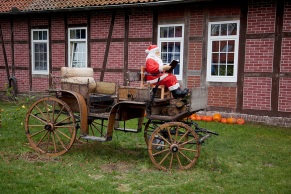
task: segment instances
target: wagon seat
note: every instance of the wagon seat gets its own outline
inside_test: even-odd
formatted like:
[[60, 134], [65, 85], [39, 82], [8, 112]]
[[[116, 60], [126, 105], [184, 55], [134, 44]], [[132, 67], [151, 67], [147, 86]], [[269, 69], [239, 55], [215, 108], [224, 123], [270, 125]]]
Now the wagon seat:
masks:
[[62, 90], [66, 90], [78, 92], [83, 95], [85, 99], [88, 99], [89, 95], [92, 94], [105, 94], [112, 95], [112, 97], [116, 97], [116, 83], [114, 82], [105, 82], [95, 81], [93, 68], [82, 68], [66, 67], [62, 67], [61, 70], [61, 86]]

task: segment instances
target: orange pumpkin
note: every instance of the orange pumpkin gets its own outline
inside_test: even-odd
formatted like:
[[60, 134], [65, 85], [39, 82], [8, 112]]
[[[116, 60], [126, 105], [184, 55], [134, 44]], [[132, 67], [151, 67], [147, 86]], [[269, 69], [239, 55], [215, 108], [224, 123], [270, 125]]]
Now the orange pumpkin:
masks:
[[236, 123], [236, 119], [231, 117], [227, 118], [227, 123], [230, 124], [235, 124]]
[[192, 114], [190, 117], [191, 120], [196, 120], [196, 116], [198, 116], [196, 114]]
[[211, 122], [213, 120], [212, 116], [206, 116], [206, 120], [207, 122]]
[[220, 122], [223, 123], [227, 123], [227, 119], [225, 118], [221, 118]]
[[197, 115], [196, 118], [197, 121], [201, 121], [202, 119], [200, 115]]
[[246, 121], [242, 118], [238, 118], [236, 121], [237, 124], [243, 125], [245, 122]]
[[213, 121], [218, 122], [221, 120], [221, 114], [217, 113], [216, 112], [213, 116]]
[[206, 117], [205, 115], [201, 117], [202, 122], [203, 121], [206, 121], [207, 119], [207, 115]]

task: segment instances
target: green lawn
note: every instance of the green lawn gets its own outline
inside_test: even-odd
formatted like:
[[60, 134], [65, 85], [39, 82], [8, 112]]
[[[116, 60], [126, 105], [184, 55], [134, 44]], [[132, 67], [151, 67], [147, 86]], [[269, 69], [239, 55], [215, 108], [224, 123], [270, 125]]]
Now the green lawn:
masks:
[[0, 109], [2, 109], [2, 128], [0, 128], [0, 193], [113, 193], [235, 193], [291, 193], [291, 128], [279, 128], [249, 123], [242, 125], [233, 125], [210, 122], [199, 122], [199, 125], [219, 133], [219, 136], [211, 136], [202, 147], [201, 154], [195, 166], [186, 171], [169, 171], [165, 172], [157, 170], [150, 160], [142, 133], [126, 133], [115, 130], [112, 142], [96, 142], [73, 146], [69, 151], [60, 157], [50, 158], [40, 155], [30, 148], [24, 130], [24, 117], [27, 110], [27, 106], [18, 105], [0, 102]]

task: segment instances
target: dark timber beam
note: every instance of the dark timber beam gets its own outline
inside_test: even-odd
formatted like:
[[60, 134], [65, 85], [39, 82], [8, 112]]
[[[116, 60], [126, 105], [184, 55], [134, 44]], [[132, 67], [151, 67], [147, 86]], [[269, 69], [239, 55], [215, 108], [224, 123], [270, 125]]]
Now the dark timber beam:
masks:
[[100, 78], [100, 81], [103, 81], [104, 79], [105, 72], [106, 70], [106, 66], [108, 58], [110, 46], [113, 32], [114, 24], [116, 15], [116, 11], [113, 11], [111, 20], [110, 27], [108, 34], [108, 36], [106, 44], [105, 52], [103, 62]]
[[243, 108], [243, 96], [244, 78], [244, 73], [245, 57], [246, 37], [247, 26], [248, 8], [248, 2], [246, 1], [242, 1], [241, 5], [240, 20], [239, 44], [238, 63], [237, 83], [237, 112], [241, 112]]

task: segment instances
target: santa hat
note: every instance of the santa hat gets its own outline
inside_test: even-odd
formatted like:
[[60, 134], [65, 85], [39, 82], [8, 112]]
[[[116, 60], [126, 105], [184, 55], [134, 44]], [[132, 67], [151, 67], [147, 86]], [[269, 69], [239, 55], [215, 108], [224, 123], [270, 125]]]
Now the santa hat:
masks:
[[147, 50], [144, 51], [147, 53], [151, 52], [155, 52], [160, 49], [159, 48], [157, 45], [150, 45]]

